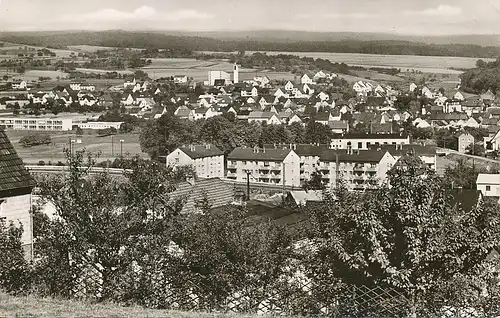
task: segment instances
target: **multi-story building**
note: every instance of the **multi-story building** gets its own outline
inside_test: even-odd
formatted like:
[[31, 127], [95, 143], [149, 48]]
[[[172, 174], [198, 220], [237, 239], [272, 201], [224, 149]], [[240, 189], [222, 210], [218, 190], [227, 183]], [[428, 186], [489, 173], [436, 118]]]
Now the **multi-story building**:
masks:
[[214, 177], [223, 178], [224, 176], [224, 152], [211, 144], [195, 145], [185, 146], [178, 148], [169, 154], [166, 159], [167, 165], [175, 167], [192, 165], [195, 170], [198, 177], [203, 178], [216, 178]]
[[290, 186], [300, 186], [300, 159], [293, 149], [293, 145], [285, 147], [261, 148], [246, 148], [240, 147], [233, 150], [227, 157], [227, 178], [237, 181], [246, 181], [249, 177], [251, 182], [257, 182], [271, 184]]
[[328, 186], [335, 186], [337, 181], [343, 180], [349, 190], [367, 190], [375, 188], [387, 179], [387, 173], [397, 161], [388, 151], [368, 150], [364, 150], [348, 148], [349, 149], [330, 149], [323, 152], [320, 157], [320, 170], [324, 183]]
[[28, 130], [51, 131], [68, 131], [72, 130], [72, 126], [73, 122], [71, 118], [60, 118], [58, 117], [50, 118], [22, 117], [0, 117], [0, 125], [3, 125], [6, 129], [19, 130]]
[[461, 153], [466, 153], [467, 149], [469, 146], [474, 144], [474, 138], [471, 134], [467, 133], [463, 133], [465, 134], [461, 134], [458, 138], [458, 151]]
[[402, 144], [397, 144], [395, 145], [374, 145], [369, 148], [373, 150], [387, 151], [394, 157], [397, 162], [401, 157], [409, 154], [413, 154], [419, 157], [426, 165], [428, 167], [436, 171], [437, 156], [436, 151], [436, 146], [429, 145], [409, 144], [408, 145]]
[[406, 144], [410, 144], [410, 139], [408, 135], [402, 134], [374, 134], [349, 133], [345, 134], [339, 134], [333, 137], [331, 141], [330, 147], [333, 149], [346, 149], [349, 147], [354, 150], [361, 149], [365, 150], [370, 149], [374, 145], [387, 145]]

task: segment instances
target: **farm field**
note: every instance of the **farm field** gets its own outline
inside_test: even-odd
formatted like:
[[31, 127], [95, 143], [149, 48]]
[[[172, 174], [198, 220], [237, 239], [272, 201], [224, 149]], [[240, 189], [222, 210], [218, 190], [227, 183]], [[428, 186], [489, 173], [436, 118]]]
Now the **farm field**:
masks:
[[[60, 78], [64, 78], [68, 76], [69, 74], [64, 72], [58, 71], [33, 70], [29, 70], [22, 74], [16, 74], [12, 77], [19, 79], [25, 80], [28, 82], [38, 81], [39, 77], [49, 77], [54, 80], [58, 77]], [[13, 73], [12, 72], [8, 72], [4, 69], [0, 69], [0, 76], [7, 75], [13, 75]]]
[[140, 147], [138, 134], [118, 134], [113, 136], [99, 137], [93, 131], [93, 135], [85, 134], [81, 136], [77, 136], [71, 132], [51, 134], [52, 144], [25, 148], [20, 145], [19, 141], [22, 135], [15, 131], [6, 131], [14, 147], [19, 155], [23, 160], [25, 164], [38, 164], [39, 161], [50, 162], [54, 164], [59, 161], [64, 162], [66, 161], [64, 150], [69, 148], [70, 140], [77, 140], [73, 145], [73, 150], [84, 150], [98, 156], [97, 161], [113, 160], [121, 155], [120, 140], [123, 140], [122, 151], [124, 157], [131, 157], [135, 155], [139, 155], [144, 158], [148, 158], [146, 154], [142, 153]]

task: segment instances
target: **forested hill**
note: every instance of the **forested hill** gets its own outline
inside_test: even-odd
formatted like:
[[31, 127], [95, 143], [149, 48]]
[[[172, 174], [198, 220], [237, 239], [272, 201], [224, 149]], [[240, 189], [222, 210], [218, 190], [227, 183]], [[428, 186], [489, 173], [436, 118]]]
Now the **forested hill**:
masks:
[[467, 92], [474, 93], [482, 93], [488, 90], [492, 90], [492, 92], [496, 94], [500, 89], [500, 58], [493, 62], [485, 62], [479, 59], [476, 64], [476, 68], [468, 70], [464, 73], [461, 76], [462, 89]]
[[49, 32], [0, 33], [0, 40], [10, 42], [56, 48], [61, 48], [73, 45], [83, 45], [166, 49], [188, 51], [236, 51], [247, 50], [256, 51], [313, 52], [364, 53], [375, 54], [406, 55], [445, 56], [481, 57], [488, 58], [500, 56], [500, 47], [463, 44], [430, 44], [406, 41], [366, 41], [352, 40], [330, 41], [299, 41], [283, 43], [274, 41], [256, 40], [223, 40], [198, 36], [181, 36], [169, 35], [155, 32], [104, 31], [98, 32], [81, 31], [77, 32]]

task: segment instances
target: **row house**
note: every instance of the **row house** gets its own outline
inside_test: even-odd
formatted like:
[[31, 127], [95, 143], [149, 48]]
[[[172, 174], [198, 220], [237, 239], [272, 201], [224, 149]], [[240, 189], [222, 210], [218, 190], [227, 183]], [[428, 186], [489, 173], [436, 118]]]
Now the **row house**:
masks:
[[351, 148], [355, 150], [360, 149], [370, 149], [371, 146], [376, 145], [394, 145], [401, 144], [405, 145], [410, 144], [410, 136], [403, 134], [365, 134], [357, 133], [355, 134], [349, 133], [345, 134], [339, 134], [333, 137], [331, 141], [330, 145], [332, 149], [346, 149]]
[[319, 159], [320, 163], [319, 171], [321, 172], [323, 182], [328, 186], [335, 186], [337, 182], [341, 180], [349, 190], [355, 190], [360, 191], [369, 190], [377, 187], [387, 180], [387, 172], [390, 171], [396, 162], [396, 160], [388, 151], [368, 150], [353, 149], [350, 147], [346, 149], [330, 149], [323, 151]]
[[278, 185], [300, 187], [300, 158], [294, 150], [287, 147], [279, 148], [248, 148], [240, 147], [233, 150], [227, 157], [227, 178], [239, 182], [246, 182], [248, 177], [250, 182], [255, 182]]
[[353, 90], [359, 95], [366, 95], [372, 92], [374, 88], [374, 87], [371, 83], [367, 82], [359, 81], [354, 84], [353, 85]]
[[224, 152], [212, 144], [193, 144], [186, 146], [180, 147], [171, 152], [166, 159], [167, 166], [175, 167], [192, 166], [196, 172], [197, 177], [204, 178], [224, 178]]

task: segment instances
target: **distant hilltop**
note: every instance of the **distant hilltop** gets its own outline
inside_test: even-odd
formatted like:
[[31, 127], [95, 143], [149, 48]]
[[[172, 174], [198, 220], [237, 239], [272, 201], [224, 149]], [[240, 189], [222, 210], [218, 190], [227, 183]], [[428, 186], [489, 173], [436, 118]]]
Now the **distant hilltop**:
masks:
[[204, 51], [220, 51], [224, 52], [239, 51], [321, 52], [344, 53], [355, 53], [397, 55], [448, 56], [484, 58], [495, 58], [500, 56], [500, 35], [416, 36], [409, 36], [375, 33], [320, 33], [300, 31], [228, 31], [206, 32], [154, 31], [134, 31], [112, 30], [110, 31], [66, 31], [4, 32], [0, 33], [0, 41], [54, 48], [63, 48], [76, 45], [86, 45], [108, 47], [152, 49], [166, 49], [185, 52]]

